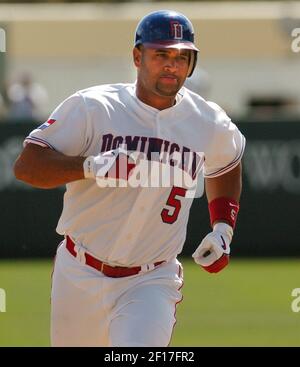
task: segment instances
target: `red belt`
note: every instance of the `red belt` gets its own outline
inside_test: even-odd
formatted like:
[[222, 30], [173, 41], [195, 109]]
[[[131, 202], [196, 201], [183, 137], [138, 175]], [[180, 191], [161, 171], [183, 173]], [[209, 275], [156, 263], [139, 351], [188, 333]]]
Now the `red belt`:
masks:
[[[142, 266], [130, 267], [111, 266], [105, 263], [87, 253], [84, 253], [85, 259], [85, 264], [90, 266], [101, 272], [105, 275], [109, 277], [119, 278], [120, 277], [125, 277], [138, 274], [142, 270]], [[77, 257], [77, 253], [75, 249], [75, 245], [69, 236], [66, 236], [66, 247], [71, 254], [75, 257]], [[160, 261], [153, 264], [155, 267], [163, 263], [165, 261]]]

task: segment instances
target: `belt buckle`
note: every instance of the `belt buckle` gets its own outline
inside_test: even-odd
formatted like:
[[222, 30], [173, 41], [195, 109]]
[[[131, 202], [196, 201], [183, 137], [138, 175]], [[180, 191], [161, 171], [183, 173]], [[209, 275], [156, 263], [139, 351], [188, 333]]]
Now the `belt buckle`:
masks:
[[147, 264], [141, 265], [141, 269], [140, 271], [141, 273], [145, 273], [151, 271], [155, 268], [155, 266], [152, 262], [152, 264]]
[[76, 251], [77, 255], [76, 257], [79, 261], [80, 263], [84, 264], [86, 263], [85, 254], [83, 247], [80, 245], [81, 246], [76, 246]]
[[102, 272], [103, 274], [104, 262], [101, 262], [100, 272]]

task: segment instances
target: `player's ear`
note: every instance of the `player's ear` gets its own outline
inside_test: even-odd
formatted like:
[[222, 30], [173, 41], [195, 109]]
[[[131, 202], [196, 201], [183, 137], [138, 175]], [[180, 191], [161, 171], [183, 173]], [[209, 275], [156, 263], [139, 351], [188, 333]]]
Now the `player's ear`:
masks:
[[141, 48], [135, 47], [134, 46], [133, 53], [133, 57], [134, 63], [136, 67], [140, 67], [141, 63], [142, 56], [142, 52]]

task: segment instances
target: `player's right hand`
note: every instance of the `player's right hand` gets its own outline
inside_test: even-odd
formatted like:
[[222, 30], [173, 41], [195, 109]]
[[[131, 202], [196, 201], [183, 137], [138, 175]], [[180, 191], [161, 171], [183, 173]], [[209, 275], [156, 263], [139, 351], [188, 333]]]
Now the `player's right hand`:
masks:
[[85, 178], [94, 178], [100, 183], [99, 181], [103, 181], [105, 183], [117, 183], [121, 181], [127, 181], [136, 165], [134, 158], [125, 149], [121, 148], [117, 148], [100, 154], [96, 156], [90, 156], [86, 158], [83, 164]]
[[221, 222], [214, 225], [213, 231], [208, 234], [202, 241], [192, 256], [197, 264], [201, 265], [203, 269], [211, 273], [216, 273], [222, 270], [229, 263], [230, 245], [232, 239], [233, 231], [232, 227], [225, 223]]

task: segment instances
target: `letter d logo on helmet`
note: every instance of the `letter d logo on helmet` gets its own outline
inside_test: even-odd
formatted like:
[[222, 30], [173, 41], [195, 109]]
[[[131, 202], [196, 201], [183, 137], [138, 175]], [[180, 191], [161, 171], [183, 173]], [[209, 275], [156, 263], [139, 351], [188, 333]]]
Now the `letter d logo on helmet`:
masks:
[[187, 49], [192, 51], [188, 75], [191, 76], [196, 65], [198, 49], [194, 46], [194, 31], [192, 23], [184, 15], [174, 11], [166, 10], [159, 10], [151, 13], [142, 18], [136, 29], [135, 36], [135, 42], [134, 46], [144, 45], [144, 47], [151, 48], [168, 48]]

